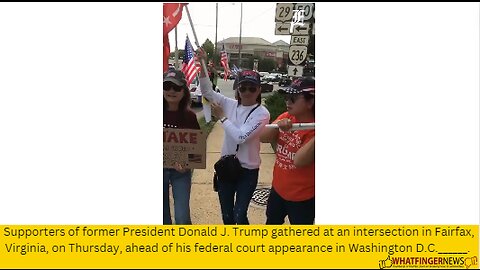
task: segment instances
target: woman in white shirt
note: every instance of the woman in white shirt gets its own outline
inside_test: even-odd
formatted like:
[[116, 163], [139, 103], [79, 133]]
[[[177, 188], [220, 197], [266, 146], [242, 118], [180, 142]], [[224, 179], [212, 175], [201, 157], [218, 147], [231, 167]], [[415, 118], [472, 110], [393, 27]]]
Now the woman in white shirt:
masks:
[[[200, 75], [200, 86], [203, 96], [211, 102], [212, 112], [220, 121], [225, 132], [221, 156], [232, 155], [236, 155], [240, 162], [242, 169], [241, 173], [236, 177], [232, 176], [232, 179], [219, 179], [218, 184], [218, 194], [222, 213], [222, 217], [224, 224], [249, 224], [247, 214], [249, 204], [258, 182], [259, 169], [261, 161], [260, 158], [260, 132], [269, 121], [270, 115], [268, 111], [261, 103], [260, 75], [256, 72], [251, 70], [244, 70], [238, 74], [236, 85], [236, 99], [229, 98], [212, 90], [212, 86], [210, 80], [204, 73], [202, 68]], [[204, 57], [204, 52], [200, 51], [199, 56]]]

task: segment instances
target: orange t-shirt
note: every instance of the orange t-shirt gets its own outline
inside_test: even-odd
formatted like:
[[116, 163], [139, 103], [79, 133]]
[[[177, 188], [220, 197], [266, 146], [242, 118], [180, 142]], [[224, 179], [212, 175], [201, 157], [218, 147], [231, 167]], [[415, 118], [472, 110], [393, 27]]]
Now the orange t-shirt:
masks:
[[[293, 161], [295, 153], [308, 141], [315, 136], [315, 129], [309, 130], [299, 130], [287, 132], [279, 131], [279, 136], [277, 140], [276, 153], [276, 159], [273, 174], [273, 180], [272, 185], [276, 192], [284, 199], [290, 201], [304, 201], [313, 198], [315, 195], [315, 181], [314, 177], [315, 173], [315, 166], [314, 162], [308, 166], [298, 167], [295, 166]], [[298, 119], [286, 112], [278, 116], [277, 120], [288, 118], [294, 123], [299, 123]], [[313, 117], [310, 121], [305, 122], [314, 122]]]

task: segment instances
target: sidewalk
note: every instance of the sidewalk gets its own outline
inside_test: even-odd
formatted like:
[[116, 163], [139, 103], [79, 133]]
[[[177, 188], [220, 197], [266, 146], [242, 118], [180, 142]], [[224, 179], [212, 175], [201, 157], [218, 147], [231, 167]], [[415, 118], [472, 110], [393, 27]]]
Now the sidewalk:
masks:
[[[191, 210], [191, 218], [193, 224], [223, 224], [221, 216], [220, 206], [217, 192], [213, 192], [213, 184], [212, 182], [214, 169], [213, 168], [214, 164], [220, 157], [221, 148], [223, 143], [224, 131], [218, 120], [208, 137], [206, 149], [206, 169], [195, 169], [192, 178], [192, 184], [190, 204]], [[262, 197], [262, 188], [271, 188], [272, 174], [275, 156], [270, 144], [266, 143], [261, 143], [260, 156], [262, 162], [260, 168], [258, 185], [248, 211], [248, 216], [250, 224], [265, 224], [266, 217], [265, 215], [266, 207], [254, 202], [267, 202]]]

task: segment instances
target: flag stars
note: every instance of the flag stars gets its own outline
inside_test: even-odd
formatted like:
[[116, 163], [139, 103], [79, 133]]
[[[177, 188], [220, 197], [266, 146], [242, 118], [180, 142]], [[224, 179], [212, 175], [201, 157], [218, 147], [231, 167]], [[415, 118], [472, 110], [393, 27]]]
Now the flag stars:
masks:
[[170, 21], [170, 17], [168, 16], [163, 18], [163, 22], [167, 27], [171, 24], [173, 23]]

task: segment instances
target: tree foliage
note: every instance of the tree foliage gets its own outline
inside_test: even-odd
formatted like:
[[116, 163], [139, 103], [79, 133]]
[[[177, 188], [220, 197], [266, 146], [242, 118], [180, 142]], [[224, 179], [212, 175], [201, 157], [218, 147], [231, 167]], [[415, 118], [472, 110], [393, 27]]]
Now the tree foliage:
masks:
[[203, 49], [207, 54], [207, 59], [209, 60], [213, 59], [214, 55], [214, 44], [207, 38], [206, 40], [201, 46]]
[[274, 91], [272, 95], [268, 96], [265, 100], [265, 105], [268, 110], [270, 113], [270, 122], [274, 121], [279, 115], [286, 111], [286, 104], [283, 96], [276, 91]]
[[273, 59], [267, 58], [262, 58], [264, 59], [260, 59], [258, 65], [258, 70], [261, 71], [265, 71], [269, 72], [277, 68], [276, 63]]

